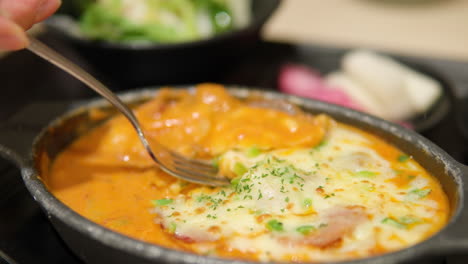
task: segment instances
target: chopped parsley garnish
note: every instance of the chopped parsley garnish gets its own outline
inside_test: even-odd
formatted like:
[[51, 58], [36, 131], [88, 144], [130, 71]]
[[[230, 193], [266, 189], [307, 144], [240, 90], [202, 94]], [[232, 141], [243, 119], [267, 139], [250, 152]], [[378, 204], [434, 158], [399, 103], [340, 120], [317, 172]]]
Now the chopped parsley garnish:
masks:
[[224, 201], [222, 198], [214, 198], [217, 196], [212, 196], [204, 194], [200, 194], [196, 199], [196, 201], [200, 203], [204, 202], [210, 209], [215, 210], [217, 209], [220, 204]]
[[388, 217], [386, 218], [384, 218], [381, 222], [384, 224], [386, 224], [397, 228], [404, 229], [406, 228], [406, 225], [403, 224], [392, 218]]
[[173, 201], [173, 199], [165, 198], [164, 199], [154, 200], [150, 201], [154, 204], [152, 205], [159, 206], [163, 206], [171, 204]]
[[243, 200], [250, 199], [248, 200], [253, 200], [253, 199], [252, 195], [245, 195], [243, 198]]
[[201, 195], [197, 197], [197, 202], [202, 202], [210, 198], [209, 196], [205, 194], [201, 194]]
[[419, 198], [423, 198], [427, 196], [429, 193], [430, 195], [431, 189], [414, 189], [409, 192], [410, 195], [415, 195]]
[[409, 158], [410, 160], [410, 156], [406, 155], [402, 155], [398, 156], [397, 160], [400, 162], [404, 162], [408, 160]]
[[219, 156], [218, 156], [212, 159], [211, 162], [213, 167], [218, 168], [219, 168], [219, 163], [221, 159], [221, 155]]
[[308, 198], [305, 198], [303, 202], [304, 207], [307, 208], [311, 207], [312, 203], [312, 199]]
[[[286, 197], [290, 193], [303, 190], [305, 179], [305, 173], [291, 164], [287, 160], [283, 160], [271, 155], [267, 155], [266, 157], [256, 163], [256, 165], [251, 167], [242, 175], [231, 180], [231, 188], [235, 196], [231, 199], [243, 200], [280, 199], [288, 204], [291, 200], [292, 196]], [[264, 188], [261, 185], [266, 183], [270, 184], [271, 180], [275, 182], [276, 191], [285, 194], [282, 198], [270, 196], [266, 196], [263, 192]]]
[[248, 148], [246, 152], [247, 157], [252, 158], [256, 157], [261, 154], [261, 150], [258, 147], [254, 146], [249, 148]]
[[168, 230], [170, 233], [175, 233], [177, 226], [175, 222], [171, 222], [169, 225]]
[[238, 162], [237, 162], [234, 164], [233, 171], [237, 176], [241, 176], [245, 174], [248, 170], [242, 163]]
[[280, 192], [282, 193], [286, 193], [289, 191], [286, 191], [284, 185], [282, 185], [280, 189]]
[[231, 187], [235, 189], [237, 189], [237, 187], [240, 181], [241, 177], [235, 177], [237, 178], [233, 178], [231, 181]]
[[410, 191], [406, 194], [405, 200], [410, 202], [413, 201], [424, 198], [425, 197], [430, 194], [431, 190], [432, 189], [417, 189], [417, 188]]
[[355, 176], [368, 178], [372, 178], [376, 176], [377, 174], [376, 172], [368, 171], [364, 170], [362, 171], [358, 171], [354, 173]]
[[208, 214], [206, 217], [210, 219], [217, 219], [217, 216], [215, 215]]
[[310, 225], [303, 225], [305, 226], [301, 226], [297, 228], [296, 227], [296, 231], [304, 235], [308, 235], [311, 232], [316, 230], [316, 228], [314, 226]]
[[400, 217], [398, 220], [393, 218], [388, 217], [383, 219], [382, 222], [382, 223], [387, 224], [400, 229], [407, 229], [409, 225], [421, 223], [423, 221], [422, 220], [416, 217], [412, 216], [403, 216], [405, 217]]
[[322, 140], [319, 144], [314, 147], [314, 150], [318, 150], [322, 149], [325, 145], [327, 145], [328, 142], [326, 140]]
[[328, 224], [326, 223], [321, 223], [319, 226], [319, 228], [324, 228], [328, 226]]
[[283, 227], [283, 223], [282, 223], [275, 219], [271, 219], [273, 220], [268, 221], [266, 225], [266, 228], [271, 231], [275, 231], [280, 232], [284, 230]]

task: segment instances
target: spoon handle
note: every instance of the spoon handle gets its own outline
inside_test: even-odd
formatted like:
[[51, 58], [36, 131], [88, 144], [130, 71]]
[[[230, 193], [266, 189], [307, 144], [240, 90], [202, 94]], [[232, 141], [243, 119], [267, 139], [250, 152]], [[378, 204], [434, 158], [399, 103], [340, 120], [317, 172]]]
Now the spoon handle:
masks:
[[[131, 110], [110, 90], [104, 85], [80, 67], [47, 46], [35, 38], [30, 36], [28, 36], [30, 43], [27, 49], [65, 71], [84, 83], [106, 99], [126, 116], [136, 130], [140, 138], [144, 136], [137, 119]], [[145, 143], [146, 139], [144, 139]]]

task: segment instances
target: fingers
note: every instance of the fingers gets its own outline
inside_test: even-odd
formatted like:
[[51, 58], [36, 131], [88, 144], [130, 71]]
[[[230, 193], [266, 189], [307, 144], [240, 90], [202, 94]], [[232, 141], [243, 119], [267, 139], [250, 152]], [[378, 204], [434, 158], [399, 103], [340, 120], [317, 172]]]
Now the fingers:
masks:
[[0, 50], [18, 50], [24, 48], [28, 45], [28, 40], [24, 31], [24, 29], [10, 20], [4, 17], [0, 16]]
[[40, 5], [37, 11], [35, 18], [35, 23], [37, 23], [44, 20], [50, 16], [58, 9], [61, 4], [61, 0], [44, 0], [42, 5]]
[[51, 15], [57, 10], [61, 3], [61, 0], [0, 0], [0, 50], [16, 50], [24, 48], [28, 45], [28, 40], [26, 36], [25, 30], [29, 29], [32, 25], [45, 19]]
[[60, 5], [61, 1], [59, 0], [0, 0], [0, 9], [1, 15], [14, 21], [25, 30], [29, 29], [33, 24], [43, 20], [55, 12]]
[[0, 2], [0, 9], [3, 16], [10, 19], [15, 22], [24, 29], [29, 29], [33, 25], [35, 21], [36, 11], [39, 8], [40, 4], [43, 0], [4, 0]]

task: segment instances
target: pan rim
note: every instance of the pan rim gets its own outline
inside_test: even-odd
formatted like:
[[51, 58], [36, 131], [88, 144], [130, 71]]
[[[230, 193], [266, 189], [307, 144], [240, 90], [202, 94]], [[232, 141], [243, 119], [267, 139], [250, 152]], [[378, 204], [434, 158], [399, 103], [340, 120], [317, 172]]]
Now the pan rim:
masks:
[[[205, 263], [209, 264], [228, 263], [234, 263], [230, 259], [197, 255], [168, 248], [134, 239], [101, 226], [81, 216], [52, 195], [40, 178], [38, 169], [33, 166], [33, 162], [36, 157], [38, 142], [47, 135], [49, 128], [58, 126], [63, 121], [82, 111], [95, 107], [107, 105], [106, 100], [98, 98], [79, 102], [68, 111], [61, 115], [51, 122], [36, 136], [28, 162], [29, 166], [22, 168], [22, 175], [26, 186], [35, 199], [45, 211], [48, 217], [54, 216], [77, 231], [112, 248], [153, 261], [162, 260], [172, 263]], [[414, 145], [423, 151], [429, 151], [433, 159], [443, 163], [446, 171], [451, 177], [455, 183], [458, 191], [456, 204], [449, 221], [444, 227], [425, 240], [412, 246], [396, 251], [381, 255], [340, 262], [341, 263], [377, 263], [383, 261], [404, 261], [427, 253], [431, 248], [431, 241], [433, 241], [459, 219], [460, 214], [464, 206], [464, 198], [462, 172], [459, 164], [443, 150], [427, 139], [415, 132], [384, 120], [357, 111], [318, 101], [261, 89], [253, 87], [233, 86], [226, 85], [230, 92], [238, 96], [246, 95], [257, 92], [269, 98], [282, 98], [306, 108], [315, 111], [325, 112], [334, 118], [337, 114], [342, 115], [346, 118], [357, 120], [361, 123], [374, 127], [385, 133], [391, 133]], [[119, 94], [125, 102], [153, 95], [163, 87], [146, 87]], [[193, 84], [183, 86], [170, 86], [176, 88], [193, 89]], [[233, 261], [236, 263], [260, 263], [251, 261]]]

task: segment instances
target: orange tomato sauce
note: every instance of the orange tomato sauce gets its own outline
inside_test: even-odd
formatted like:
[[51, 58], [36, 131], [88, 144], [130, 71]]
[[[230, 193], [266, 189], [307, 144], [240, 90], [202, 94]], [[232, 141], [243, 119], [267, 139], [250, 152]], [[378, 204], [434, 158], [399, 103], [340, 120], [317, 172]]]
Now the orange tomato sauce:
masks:
[[[81, 215], [101, 225], [134, 238], [164, 246], [190, 250], [190, 245], [183, 242], [164, 232], [154, 219], [155, 215], [149, 212], [153, 206], [151, 200], [160, 199], [193, 188], [194, 184], [183, 183], [164, 173], [156, 167], [142, 146], [135, 132], [127, 120], [120, 115], [80, 138], [60, 154], [55, 160], [49, 174], [43, 177], [48, 187], [56, 197]], [[307, 115], [298, 114], [292, 116], [280, 111], [258, 107], [251, 107], [229, 95], [223, 86], [212, 84], [202, 84], [192, 93], [185, 90], [162, 89], [155, 98], [136, 109], [136, 115], [144, 127], [146, 134], [150, 141], [157, 142], [188, 156], [202, 158], [212, 158], [232, 147], [248, 147], [253, 145], [266, 149], [296, 146], [313, 146], [320, 142], [326, 132], [326, 119], [313, 119]]]

